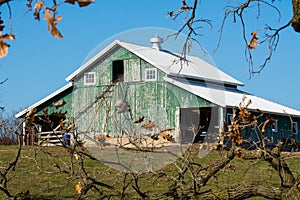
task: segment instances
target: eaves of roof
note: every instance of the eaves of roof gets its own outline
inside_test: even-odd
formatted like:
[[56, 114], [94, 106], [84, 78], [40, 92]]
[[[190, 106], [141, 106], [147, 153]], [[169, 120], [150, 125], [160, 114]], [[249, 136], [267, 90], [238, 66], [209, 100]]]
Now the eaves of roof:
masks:
[[35, 108], [36, 108], [46, 102], [63, 92], [72, 87], [73, 85], [72, 83], [68, 83], [68, 84], [59, 89], [45, 97], [45, 98], [42, 99], [25, 109], [21, 111], [15, 115], [16, 118], [20, 118], [24, 116], [27, 112]]

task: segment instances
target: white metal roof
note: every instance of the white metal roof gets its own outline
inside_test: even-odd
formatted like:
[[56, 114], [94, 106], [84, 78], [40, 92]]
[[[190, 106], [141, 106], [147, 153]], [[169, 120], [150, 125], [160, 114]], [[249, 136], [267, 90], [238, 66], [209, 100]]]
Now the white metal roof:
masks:
[[191, 56], [187, 55], [186, 58], [188, 62], [184, 62], [180, 60], [180, 54], [172, 52], [165, 50], [158, 50], [153, 48], [115, 40], [114, 42], [113, 42], [91, 59], [83, 65], [77, 70], [66, 78], [67, 81], [72, 81], [74, 78], [82, 73], [108, 52], [119, 45], [146, 61], [159, 69], [168, 75], [172, 75], [181, 76], [199, 79], [203, 79], [207, 81], [215, 82], [234, 85], [242, 85], [244, 84], [229, 75], [218, 69], [218, 68], [195, 56]]
[[247, 98], [253, 102], [248, 106], [249, 109], [254, 110], [258, 109], [267, 112], [285, 115], [297, 116], [298, 118], [300, 115], [300, 111], [290, 108], [256, 96], [239, 90], [234, 88], [227, 88], [220, 86], [213, 85], [205, 83], [188, 81], [184, 79], [178, 79], [166, 77], [165, 80], [170, 83], [188, 91], [215, 104], [224, 107], [237, 107], [242, 100], [244, 94], [246, 94]]
[[19, 118], [26, 114], [27, 112], [37, 107], [51, 99], [59, 94], [72, 87], [72, 83], [68, 83], [68, 84], [59, 89], [42, 99], [34, 104], [23, 110], [15, 115], [16, 118]]
[[[109, 52], [121, 46], [164, 72], [169, 76], [164, 79], [172, 84], [188, 91], [217, 105], [224, 107], [237, 107], [242, 100], [244, 94], [247, 94], [247, 98], [252, 101], [248, 108], [251, 109], [259, 109], [267, 112], [286, 115], [288, 114], [294, 116], [300, 116], [300, 111], [281, 105], [241, 91], [235, 88], [223, 87], [222, 84], [229, 84], [235, 86], [240, 86], [244, 84], [223, 72], [214, 66], [197, 57], [187, 55], [188, 63], [181, 63], [179, 54], [170, 52], [165, 50], [159, 50], [144, 46], [123, 42], [116, 40], [104, 49], [66, 78], [67, 81], [71, 81], [80, 75]], [[72, 83], [70, 83], [56, 91], [24, 110], [14, 116], [18, 118], [21, 117], [30, 110], [44, 103], [72, 86]], [[183, 78], [193, 78], [203, 80], [203, 82], [188, 81]]]

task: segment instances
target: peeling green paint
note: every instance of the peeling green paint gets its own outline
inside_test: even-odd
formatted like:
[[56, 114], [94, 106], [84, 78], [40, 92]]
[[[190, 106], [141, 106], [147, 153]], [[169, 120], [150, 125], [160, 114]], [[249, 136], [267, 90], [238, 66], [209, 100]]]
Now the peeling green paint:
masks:
[[[56, 112], [60, 112], [65, 113], [66, 111], [67, 118], [73, 118], [73, 95], [72, 88], [69, 88], [69, 89], [63, 92], [62, 92], [53, 98], [49, 100], [37, 107], [37, 115], [41, 115], [43, 114], [42, 111], [48, 109], [48, 114], [50, 114]], [[58, 108], [55, 108], [55, 107], [51, 105], [59, 101], [65, 101], [66, 103], [66, 104]]]
[[[113, 92], [109, 92], [103, 101], [100, 100], [76, 120], [77, 131], [81, 132], [89, 133], [92, 137], [96, 134], [105, 132], [111, 135], [119, 135], [125, 132], [129, 134], [136, 134], [145, 133], [145, 130], [139, 129], [140, 125], [136, 125], [131, 122], [136, 116], [144, 116], [146, 123], [150, 120], [155, 122], [157, 126], [157, 131], [167, 126], [171, 127], [175, 127], [178, 116], [178, 107], [204, 107], [211, 106], [210, 102], [196, 96], [178, 87], [164, 81], [165, 74], [161, 71], [157, 69], [157, 81], [145, 81], [145, 69], [156, 68], [123, 48], [116, 49], [88, 70], [91, 72], [96, 72], [98, 81], [96, 86], [84, 86], [83, 76], [79, 77], [75, 82], [74, 97], [74, 116], [94, 101], [95, 98], [103, 93], [112, 80], [112, 62], [115, 60], [124, 60], [124, 83], [112, 87]], [[119, 99], [130, 104], [130, 112], [121, 113], [117, 113], [114, 106]], [[101, 101], [100, 110], [96, 108]]]
[[[105, 132], [113, 136], [124, 134], [150, 134], [160, 130], [165, 127], [172, 127], [179, 128], [180, 108], [216, 107], [217, 106], [204, 99], [195, 95], [164, 80], [166, 74], [158, 69], [156, 73], [157, 77], [156, 81], [145, 81], [145, 70], [150, 69], [155, 67], [122, 47], [119, 47], [112, 50], [99, 60], [94, 63], [86, 72], [95, 72], [97, 81], [96, 85], [84, 85], [84, 73], [77, 77], [74, 81], [73, 87], [61, 93], [52, 99], [39, 106], [37, 114], [42, 116], [42, 110], [47, 108], [49, 114], [56, 112], [67, 112], [67, 118], [75, 118], [76, 127], [77, 133], [87, 133], [92, 137], [97, 134]], [[273, 115], [273, 119], [278, 119], [278, 132], [276, 133], [269, 130], [265, 134], [276, 139], [282, 139], [288, 135], [293, 136], [298, 142], [300, 139], [300, 134], [290, 135], [291, 123], [289, 117]], [[109, 88], [112, 83], [113, 75], [113, 62], [119, 60], [123, 60], [124, 68], [124, 82], [113, 86]], [[150, 120], [155, 122], [157, 126], [156, 130], [150, 131], [141, 128], [141, 124], [133, 124], [132, 121], [138, 116], [144, 116], [145, 122]], [[130, 107], [130, 112], [121, 112], [120, 114], [114, 104], [120, 100], [127, 103]], [[223, 122], [226, 118], [226, 113], [232, 112], [232, 109], [218, 108], [218, 118], [219, 122]], [[67, 103], [58, 109], [54, 108], [51, 104], [61, 100]], [[295, 121], [298, 122], [298, 129], [300, 132], [300, 119], [296, 118]]]

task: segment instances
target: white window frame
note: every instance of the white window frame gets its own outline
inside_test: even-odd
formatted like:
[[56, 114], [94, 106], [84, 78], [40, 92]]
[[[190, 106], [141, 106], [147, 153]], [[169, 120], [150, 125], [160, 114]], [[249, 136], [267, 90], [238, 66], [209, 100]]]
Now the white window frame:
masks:
[[[145, 81], [156, 81], [157, 79], [157, 69], [155, 68], [148, 68], [146, 69], [145, 70]], [[148, 74], [150, 73], [153, 72], [153, 74], [151, 75]], [[152, 77], [149, 77], [150, 76]]]
[[[293, 131], [292, 129], [293, 134], [298, 134], [298, 122], [293, 122], [293, 127], [292, 125]], [[295, 128], [295, 132], [294, 130]]]
[[274, 124], [271, 125], [272, 131], [273, 132], [278, 132], [278, 120], [277, 119], [273, 120], [275, 121]]
[[[96, 73], [97, 72], [87, 72], [85, 73], [84, 74], [84, 85], [88, 86], [91, 85], [96, 85], [97, 80]], [[93, 78], [91, 77], [88, 76], [93, 76]]]

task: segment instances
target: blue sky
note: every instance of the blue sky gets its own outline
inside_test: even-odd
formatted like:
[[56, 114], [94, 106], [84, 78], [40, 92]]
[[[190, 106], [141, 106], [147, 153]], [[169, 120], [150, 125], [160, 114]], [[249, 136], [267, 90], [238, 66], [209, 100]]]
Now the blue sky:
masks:
[[[11, 44], [8, 56], [0, 60], [0, 80], [8, 78], [7, 82], [0, 86], [0, 105], [5, 106], [7, 111], [16, 110], [28, 107], [66, 84], [65, 78], [78, 68], [79, 68], [91, 51], [101, 42], [121, 32], [144, 27], [156, 27], [177, 30], [182, 24], [182, 20], [173, 21], [166, 18], [167, 12], [181, 6], [181, 1], [167, 0], [163, 1], [159, 0], [144, 1], [136, 0], [125, 1], [121, 0], [109, 1], [97, 1], [86, 8], [78, 8], [78, 6], [62, 5], [58, 13], [64, 17], [58, 26], [63, 35], [63, 39], [59, 40], [50, 36], [45, 20], [40, 22], [33, 20], [32, 12], [26, 14], [25, 1], [15, 1], [11, 3], [13, 19], [13, 30], [16, 35], [16, 40], [8, 42]], [[299, 84], [300, 68], [298, 60], [300, 49], [300, 34], [294, 32], [291, 27], [282, 31], [278, 48], [267, 66], [260, 75], [249, 79], [248, 66], [244, 53], [244, 43], [242, 39], [240, 23], [233, 24], [231, 17], [228, 21], [222, 38], [221, 45], [217, 52], [212, 53], [217, 44], [218, 36], [218, 31], [223, 14], [224, 1], [208, 1], [202, 0], [197, 14], [212, 20], [213, 25], [212, 29], [204, 25], [201, 31], [202, 35], [197, 38], [200, 43], [210, 54], [216, 64], [219, 68], [245, 84], [241, 89], [272, 101], [300, 110], [300, 102], [299, 98], [300, 90]], [[278, 1], [278, 6], [282, 13], [279, 23], [277, 12], [273, 9], [261, 7], [261, 16], [257, 21], [255, 9], [246, 13], [247, 33], [250, 39], [250, 33], [262, 27], [267, 23], [275, 28], [286, 23], [292, 16], [292, 9], [290, 1]], [[267, 53], [262, 46], [258, 46], [254, 53], [258, 65]], [[2, 5], [1, 10], [3, 14], [7, 13], [7, 7]]]

